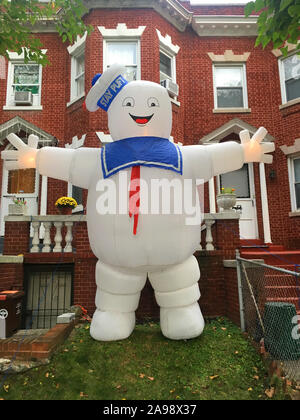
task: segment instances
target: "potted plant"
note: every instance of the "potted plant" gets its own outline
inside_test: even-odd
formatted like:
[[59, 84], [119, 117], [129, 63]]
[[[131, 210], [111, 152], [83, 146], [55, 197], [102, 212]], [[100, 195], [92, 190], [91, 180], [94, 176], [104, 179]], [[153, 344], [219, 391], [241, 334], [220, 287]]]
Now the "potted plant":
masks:
[[236, 198], [235, 189], [233, 188], [221, 188], [221, 192], [217, 196], [217, 204], [221, 212], [231, 212], [235, 210], [231, 209], [235, 206], [236, 202]]
[[56, 201], [55, 205], [57, 209], [60, 214], [72, 214], [72, 210], [77, 207], [77, 203], [76, 200], [71, 197], [61, 197]]
[[9, 204], [9, 214], [12, 215], [25, 215], [27, 212], [27, 203], [24, 198], [14, 197], [13, 200], [13, 204]]

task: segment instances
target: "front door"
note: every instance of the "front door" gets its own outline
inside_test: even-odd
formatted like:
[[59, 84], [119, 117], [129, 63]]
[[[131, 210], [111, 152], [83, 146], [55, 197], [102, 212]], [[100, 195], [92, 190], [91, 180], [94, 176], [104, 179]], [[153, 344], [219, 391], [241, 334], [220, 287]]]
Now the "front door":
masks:
[[239, 170], [220, 175], [219, 180], [219, 189], [223, 188], [233, 188], [236, 190], [237, 200], [236, 206], [241, 206], [240, 227], [240, 235], [241, 239], [258, 239], [258, 234], [255, 193], [254, 179], [253, 164], [244, 164], [244, 166]]
[[1, 208], [1, 217], [0, 235], [4, 237], [4, 231], [5, 227], [4, 218], [9, 213], [8, 206], [13, 203], [14, 198], [21, 198], [25, 200], [27, 205], [27, 215], [38, 215], [38, 201], [39, 181], [39, 177], [35, 169], [13, 170], [9, 170], [3, 169], [3, 174]]

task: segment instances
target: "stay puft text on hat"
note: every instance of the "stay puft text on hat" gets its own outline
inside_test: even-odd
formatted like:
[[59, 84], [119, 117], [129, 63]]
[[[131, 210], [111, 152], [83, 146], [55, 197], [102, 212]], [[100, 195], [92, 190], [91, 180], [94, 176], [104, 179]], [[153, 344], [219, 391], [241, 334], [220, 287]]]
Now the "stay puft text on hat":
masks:
[[93, 86], [89, 92], [86, 98], [86, 107], [89, 111], [94, 112], [100, 108], [104, 110], [104, 111], [108, 111], [111, 104], [114, 99], [123, 88], [129, 82], [121, 75], [124, 71], [123, 67], [117, 64], [113, 64], [112, 66], [101, 75], [101, 74], [96, 75], [93, 80]]

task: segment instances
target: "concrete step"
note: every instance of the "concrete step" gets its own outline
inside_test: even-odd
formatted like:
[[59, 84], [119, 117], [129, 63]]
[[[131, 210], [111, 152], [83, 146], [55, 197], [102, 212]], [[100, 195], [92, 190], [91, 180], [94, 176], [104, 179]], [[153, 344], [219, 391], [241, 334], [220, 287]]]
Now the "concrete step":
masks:
[[265, 264], [272, 265], [300, 265], [300, 251], [278, 251], [274, 252], [260, 251], [262, 252], [256, 251], [241, 251], [241, 257], [247, 259], [264, 259]]
[[297, 287], [293, 286], [285, 286], [287, 285], [281, 286], [277, 286], [271, 285], [273, 286], [267, 286], [265, 287], [265, 291], [267, 299], [272, 298], [279, 300], [282, 298], [286, 299], [291, 298], [300, 300], [300, 288], [298, 289]]
[[300, 279], [295, 276], [286, 274], [280, 272], [276, 272], [275, 270], [270, 274], [265, 274], [264, 279], [266, 287], [273, 287], [271, 286], [278, 287], [299, 287], [299, 292], [300, 290]]
[[267, 302], [281, 302], [294, 304], [296, 308], [297, 314], [299, 310], [300, 312], [300, 298], [292, 297], [282, 297], [278, 298], [270, 297], [271, 298], [267, 298]]

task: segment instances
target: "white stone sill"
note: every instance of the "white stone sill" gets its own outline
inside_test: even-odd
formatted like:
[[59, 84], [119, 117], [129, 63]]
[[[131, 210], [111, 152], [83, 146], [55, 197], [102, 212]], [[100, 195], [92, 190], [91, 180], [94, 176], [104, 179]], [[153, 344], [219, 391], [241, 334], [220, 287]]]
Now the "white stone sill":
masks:
[[300, 217], [300, 211], [293, 211], [295, 212], [291, 212], [289, 213], [289, 217]]
[[3, 106], [3, 110], [6, 111], [41, 111], [43, 110], [43, 106]]
[[251, 108], [216, 108], [218, 109], [213, 109], [213, 113], [251, 113]]
[[300, 103], [300, 98], [296, 98], [296, 99], [289, 101], [286, 103], [279, 106], [280, 111], [281, 110], [289, 107]]
[[78, 214], [80, 215], [50, 215], [28, 216], [17, 216], [13, 215], [9, 216], [5, 216], [4, 219], [5, 222], [36, 222], [34, 221], [41, 222], [63, 222], [67, 221], [76, 222], [86, 222], [86, 215]]
[[81, 99], [85, 97], [85, 93], [82, 94], [82, 95], [78, 97], [73, 99], [69, 102], [68, 102], [66, 106], [69, 107]]
[[24, 259], [23, 255], [18, 256], [14, 256], [4, 255], [6, 256], [0, 255], [0, 264], [6, 264], [8, 263], [13, 264], [11, 263], [18, 264], [23, 264]]

